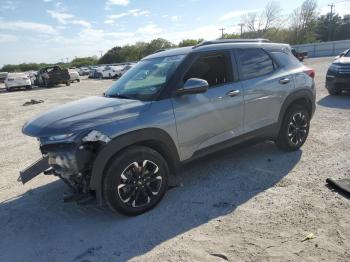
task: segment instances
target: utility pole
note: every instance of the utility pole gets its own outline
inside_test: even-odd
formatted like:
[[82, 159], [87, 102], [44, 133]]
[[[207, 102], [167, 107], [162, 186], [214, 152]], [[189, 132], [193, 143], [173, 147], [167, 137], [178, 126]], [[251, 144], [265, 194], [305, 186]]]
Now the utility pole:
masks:
[[335, 5], [334, 4], [334, 3], [327, 5], [331, 8], [329, 21], [328, 32], [328, 41], [331, 41], [333, 37], [332, 38], [333, 32], [332, 33], [333, 29], [333, 9]]
[[240, 36], [242, 39], [243, 30], [243, 26], [246, 24], [242, 23], [237, 24], [240, 26]]
[[224, 32], [225, 28], [220, 28], [219, 31], [221, 31], [221, 35], [222, 35], [221, 39], [225, 38], [224, 37]]

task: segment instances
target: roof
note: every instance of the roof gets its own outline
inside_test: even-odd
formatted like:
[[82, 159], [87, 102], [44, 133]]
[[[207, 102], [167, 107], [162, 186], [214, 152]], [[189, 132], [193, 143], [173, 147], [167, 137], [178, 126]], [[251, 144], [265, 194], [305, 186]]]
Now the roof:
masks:
[[228, 50], [234, 48], [254, 48], [258, 47], [263, 48], [270, 50], [280, 50], [288, 48], [290, 49], [290, 44], [277, 43], [263, 42], [250, 40], [245, 42], [243, 39], [232, 41], [221, 41], [221, 40], [205, 42], [196, 46], [169, 49], [162, 51], [157, 52], [146, 57], [141, 60], [149, 59], [165, 57], [169, 56], [184, 55], [191, 53], [201, 52], [206, 51], [211, 51]]

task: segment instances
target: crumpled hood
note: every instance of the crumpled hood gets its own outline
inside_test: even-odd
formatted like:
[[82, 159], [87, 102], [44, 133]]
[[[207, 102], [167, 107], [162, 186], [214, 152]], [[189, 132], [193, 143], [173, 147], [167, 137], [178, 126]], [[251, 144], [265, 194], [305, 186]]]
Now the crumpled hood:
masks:
[[150, 106], [152, 102], [144, 102], [136, 100], [121, 99], [104, 97], [89, 97], [63, 105], [54, 108], [41, 114], [24, 125], [22, 132], [27, 135], [35, 137], [46, 137], [56, 135], [75, 133], [105, 124], [139, 116], [141, 112], [146, 111]]
[[350, 57], [343, 57], [336, 59], [333, 63], [348, 64], [350, 65]]

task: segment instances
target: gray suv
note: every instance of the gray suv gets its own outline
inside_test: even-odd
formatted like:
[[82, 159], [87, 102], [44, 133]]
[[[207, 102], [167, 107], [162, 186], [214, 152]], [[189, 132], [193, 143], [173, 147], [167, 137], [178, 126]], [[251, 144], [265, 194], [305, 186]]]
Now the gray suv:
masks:
[[152, 209], [163, 197], [168, 187], [172, 183], [179, 167], [191, 160], [212, 152], [252, 139], [273, 140], [278, 147], [286, 151], [298, 150], [305, 142], [309, 131], [310, 121], [315, 109], [315, 96], [314, 71], [304, 66], [292, 55], [289, 45], [270, 43], [258, 40], [238, 40], [204, 42], [196, 46], [159, 51], [143, 59], [132, 68], [101, 96], [82, 99], [47, 111], [24, 125], [23, 134], [38, 138], [43, 158], [20, 173], [20, 180], [25, 183], [42, 172], [58, 176], [75, 191], [65, 200], [79, 200], [83, 197], [96, 196], [100, 203], [106, 203], [113, 210], [129, 215], [137, 215]]

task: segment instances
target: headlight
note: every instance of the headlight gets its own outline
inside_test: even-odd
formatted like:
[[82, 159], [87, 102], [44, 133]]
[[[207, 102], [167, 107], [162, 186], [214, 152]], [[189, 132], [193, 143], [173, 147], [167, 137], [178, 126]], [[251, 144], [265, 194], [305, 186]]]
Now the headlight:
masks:
[[329, 69], [333, 71], [340, 71], [338, 70], [342, 67], [340, 65], [336, 64], [331, 64], [331, 65]]
[[57, 141], [66, 139], [74, 135], [74, 133], [69, 133], [71, 134], [65, 134], [61, 135], [53, 136], [46, 138], [50, 141]]

